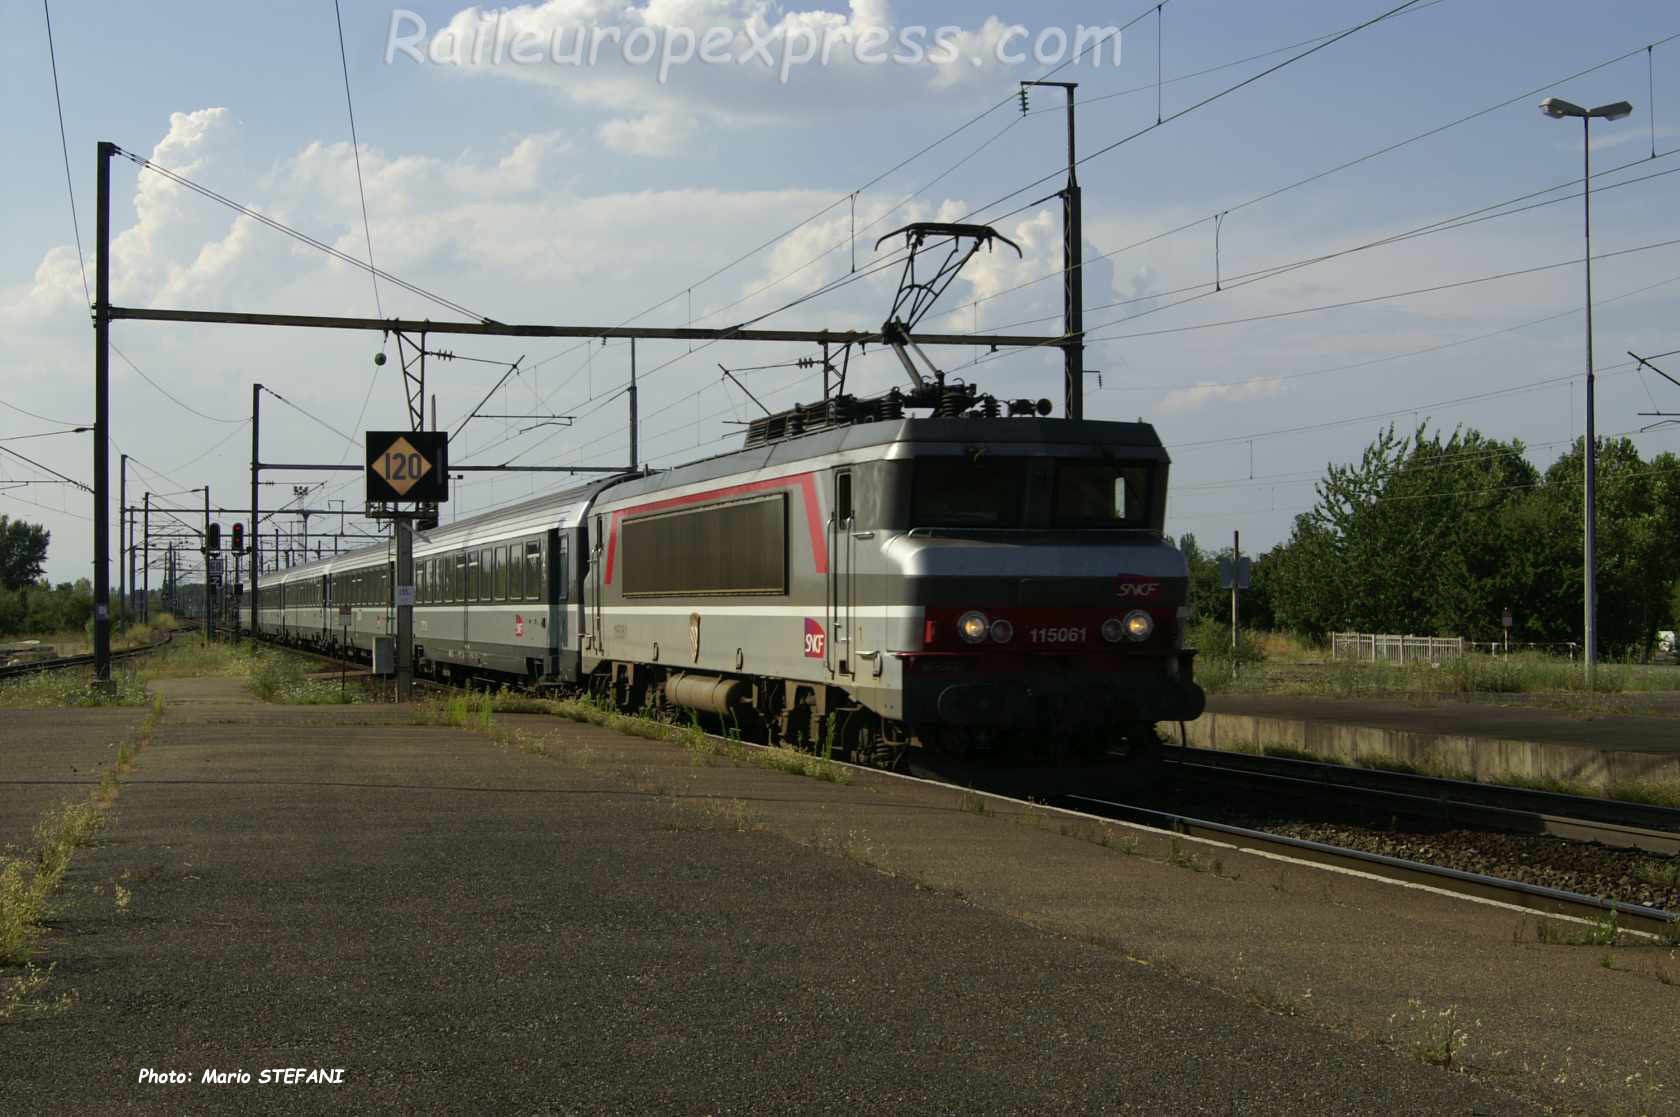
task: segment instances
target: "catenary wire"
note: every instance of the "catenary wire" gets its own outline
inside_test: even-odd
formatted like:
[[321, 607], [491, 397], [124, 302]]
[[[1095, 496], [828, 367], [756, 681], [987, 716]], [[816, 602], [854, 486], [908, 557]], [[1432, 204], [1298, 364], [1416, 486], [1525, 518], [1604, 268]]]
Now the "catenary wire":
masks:
[[[375, 264], [363, 177], [359, 154], [359, 145], [343, 34], [342, 17], [339, 0], [334, 0], [335, 19], [349, 124], [352, 140], [352, 148], [368, 255], [368, 263], [371, 267]], [[384, 317], [379, 291], [377, 271], [371, 271], [370, 275], [378, 316]]]
[[76, 243], [79, 268], [86, 301], [92, 303], [91, 293], [86, 274], [85, 259], [79, 229], [79, 222], [68, 153], [66, 133], [53, 35], [49, 0], [42, 0], [46, 27], [53, 86], [65, 173], [66, 183]]

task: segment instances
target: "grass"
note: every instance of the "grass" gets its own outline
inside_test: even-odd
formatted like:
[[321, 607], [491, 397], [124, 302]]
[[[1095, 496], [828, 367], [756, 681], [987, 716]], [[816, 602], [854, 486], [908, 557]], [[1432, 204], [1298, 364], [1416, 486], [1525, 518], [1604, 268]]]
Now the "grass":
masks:
[[1413, 1059], [1422, 1064], [1450, 1069], [1464, 1064], [1463, 1053], [1470, 1037], [1469, 1032], [1459, 1025], [1456, 1005], [1440, 1010], [1429, 1009], [1419, 998], [1409, 998], [1404, 1009], [1390, 1017], [1390, 1024], [1395, 1026], [1397, 1039], [1408, 1048]]
[[1308, 750], [1286, 745], [1266, 745], [1261, 747], [1260, 754], [1269, 757], [1297, 760], [1323, 764], [1343, 764], [1346, 762], [1337, 757], [1319, 754]]
[[[0, 855], [0, 966], [21, 967], [20, 973], [0, 975], [0, 1022], [62, 1011], [74, 1004], [73, 992], [48, 1002], [39, 999], [53, 969], [39, 970], [31, 962], [51, 908], [51, 898], [62, 882], [77, 849], [90, 845], [109, 817], [108, 812], [118, 793], [118, 776], [131, 769], [135, 756], [149, 743], [164, 711], [161, 698], [153, 697], [150, 710], [131, 739], [121, 742], [114, 765], [105, 771], [96, 789], [85, 800], [65, 802], [43, 814], [33, 829], [33, 849], [21, 854], [9, 848]], [[132, 893], [117, 885], [116, 900], [119, 910], [128, 910]]]
[[145, 704], [147, 697], [143, 678], [131, 670], [113, 670], [110, 687], [96, 686], [91, 669], [73, 669], [38, 673], [0, 683], [0, 709], [28, 709], [121, 706], [137, 706]]
[[1589, 691], [1581, 664], [1532, 651], [1497, 656], [1475, 652], [1434, 664], [1422, 663], [1397, 664], [1341, 661], [1313, 662], [1297, 652], [1288, 638], [1267, 634], [1255, 637], [1253, 657], [1233, 677], [1227, 652], [1216, 650], [1199, 657], [1198, 681], [1214, 691], [1336, 697], [1390, 697], [1432, 699], [1478, 695], [1542, 695], [1561, 700], [1565, 708], [1598, 713], [1597, 696], [1680, 691], [1680, 670], [1629, 663], [1600, 663]]
[[1632, 870], [1632, 874], [1636, 880], [1653, 885], [1672, 888], [1680, 885], [1680, 860], [1644, 860], [1635, 864]]
[[360, 685], [351, 689], [337, 680], [313, 676], [308, 669], [312, 665], [303, 658], [285, 652], [266, 649], [251, 656], [250, 690], [262, 701], [290, 705], [332, 705], [361, 703], [366, 697]]
[[769, 828], [763, 818], [749, 808], [746, 802], [740, 798], [730, 799], [706, 798], [695, 801], [676, 799], [671, 800], [672, 813], [661, 828], [682, 831], [732, 831], [738, 833], [762, 832]]
[[825, 757], [786, 747], [749, 747], [738, 740], [708, 735], [694, 718], [684, 725], [660, 720], [650, 714], [626, 715], [604, 701], [586, 698], [556, 700], [535, 698], [505, 690], [497, 692], [469, 692], [445, 696], [420, 704], [417, 718], [424, 724], [447, 725], [495, 735], [494, 713], [546, 714], [601, 727], [638, 738], [682, 744], [696, 762], [729, 761], [843, 785], [852, 782], [852, 770]]
[[76, 999], [74, 992], [67, 992], [51, 1000], [44, 1000], [41, 996], [57, 963], [42, 970], [32, 964], [25, 964], [20, 973], [0, 977], [0, 1023], [58, 1015], [74, 1006]]
[[223, 641], [206, 641], [202, 633], [178, 635], [168, 646], [139, 660], [139, 672], [146, 681], [164, 678], [197, 677], [239, 677], [253, 674], [264, 655], [275, 654], [249, 641], [234, 643]]
[[1606, 947], [1616, 945], [1620, 935], [1618, 914], [1612, 909], [1602, 917], [1588, 924], [1565, 923], [1544, 919], [1535, 920], [1536, 942], [1551, 945], [1590, 946]]

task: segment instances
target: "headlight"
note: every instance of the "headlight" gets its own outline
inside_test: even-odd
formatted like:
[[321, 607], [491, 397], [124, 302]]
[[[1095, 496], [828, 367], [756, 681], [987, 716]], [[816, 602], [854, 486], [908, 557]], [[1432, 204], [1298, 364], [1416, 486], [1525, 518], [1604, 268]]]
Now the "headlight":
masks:
[[1140, 610], [1134, 610], [1126, 615], [1123, 622], [1126, 634], [1133, 641], [1141, 641], [1147, 639], [1154, 631], [1154, 622], [1152, 618], [1147, 612]]
[[990, 633], [992, 640], [998, 643], [1007, 643], [1012, 640], [1014, 632], [1012, 623], [1006, 619], [999, 618], [990, 624]]
[[978, 611], [971, 611], [962, 615], [958, 622], [958, 629], [963, 639], [970, 643], [978, 643], [984, 641], [988, 635], [989, 623], [988, 618], [982, 613]]
[[1111, 617], [1104, 621], [1101, 627], [1101, 633], [1106, 642], [1117, 643], [1123, 640], [1126, 634], [1125, 626], [1120, 619]]

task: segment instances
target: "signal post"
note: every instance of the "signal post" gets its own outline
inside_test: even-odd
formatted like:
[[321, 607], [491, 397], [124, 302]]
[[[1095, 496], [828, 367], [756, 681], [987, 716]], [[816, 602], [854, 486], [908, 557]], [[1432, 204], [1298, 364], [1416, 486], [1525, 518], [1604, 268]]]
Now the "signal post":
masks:
[[397, 701], [411, 701], [414, 665], [413, 610], [415, 595], [413, 536], [416, 520], [429, 527], [437, 523], [437, 505], [447, 500], [448, 464], [448, 435], [440, 431], [415, 431], [405, 432], [368, 432], [364, 443], [367, 452], [366, 473], [366, 516], [393, 520], [396, 549], [396, 574], [392, 598], [396, 613], [395, 670]]

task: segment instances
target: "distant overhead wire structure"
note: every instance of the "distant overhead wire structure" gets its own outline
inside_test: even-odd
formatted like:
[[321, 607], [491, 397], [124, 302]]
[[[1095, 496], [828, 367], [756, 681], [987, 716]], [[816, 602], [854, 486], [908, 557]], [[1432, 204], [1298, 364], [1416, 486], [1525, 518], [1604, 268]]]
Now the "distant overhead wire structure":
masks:
[[[1365, 21], [1306, 41], [1310, 45], [1273, 66], [1219, 91], [1163, 119], [1143, 130], [1149, 131], [1194, 112], [1235, 91], [1358, 32], [1405, 12], [1431, 6], [1440, 0], [1405, 0], [1407, 1]], [[756, 317], [748, 320], [746, 324], [757, 322], [848, 286], [860, 280], [895, 267], [904, 261], [902, 253], [895, 253], [888, 258], [860, 271], [853, 271]], [[999, 109], [1014, 103], [1016, 94], [1011, 93], [935, 141], [900, 162], [844, 197], [854, 199], [858, 194], [876, 184], [890, 174], [982, 120]], [[837, 208], [845, 198], [837, 200], [828, 207], [756, 247], [707, 276], [702, 283], [713, 278]], [[804, 270], [816, 261], [838, 249], [840, 245], [836, 244], [812, 259], [720, 309], [729, 309], [773, 287]], [[972, 210], [962, 220], [970, 220], [988, 209], [1054, 177], [1059, 171], [1037, 179], [1005, 196], [996, 203]], [[1081, 165], [1100, 155], [1117, 148], [1144, 132], [1137, 132], [1078, 160]], [[1155, 5], [1147, 8], [1117, 30], [1118, 35], [1159, 10], [1164, 5]], [[642, 374], [645, 379], [699, 350], [691, 350], [657, 365]], [[633, 321], [652, 310], [676, 300], [682, 293], [676, 293], [625, 321]], [[992, 137], [956, 165], [965, 162], [1009, 130], [1007, 125], [1003, 131]], [[1039, 81], [1078, 61], [1079, 54], [1046, 72]], [[572, 381], [568, 378], [550, 392], [542, 401], [548, 404], [558, 392]], [[528, 455], [547, 443], [547, 438], [521, 451], [516, 457]], [[539, 365], [574, 351], [579, 347], [575, 346], [536, 363]], [[582, 414], [579, 418], [585, 418], [612, 400], [610, 396], [595, 408]], [[921, 189], [925, 190], [942, 179], [954, 167], [937, 177]], [[1022, 211], [1018, 209], [991, 220], [1002, 220]], [[1093, 49], [1100, 45], [1099, 40], [1086, 49]], [[906, 199], [893, 209], [900, 208], [910, 199]], [[884, 213], [871, 226], [886, 218]], [[693, 284], [684, 290], [692, 291]], [[911, 197], [922, 192], [918, 189]]]

